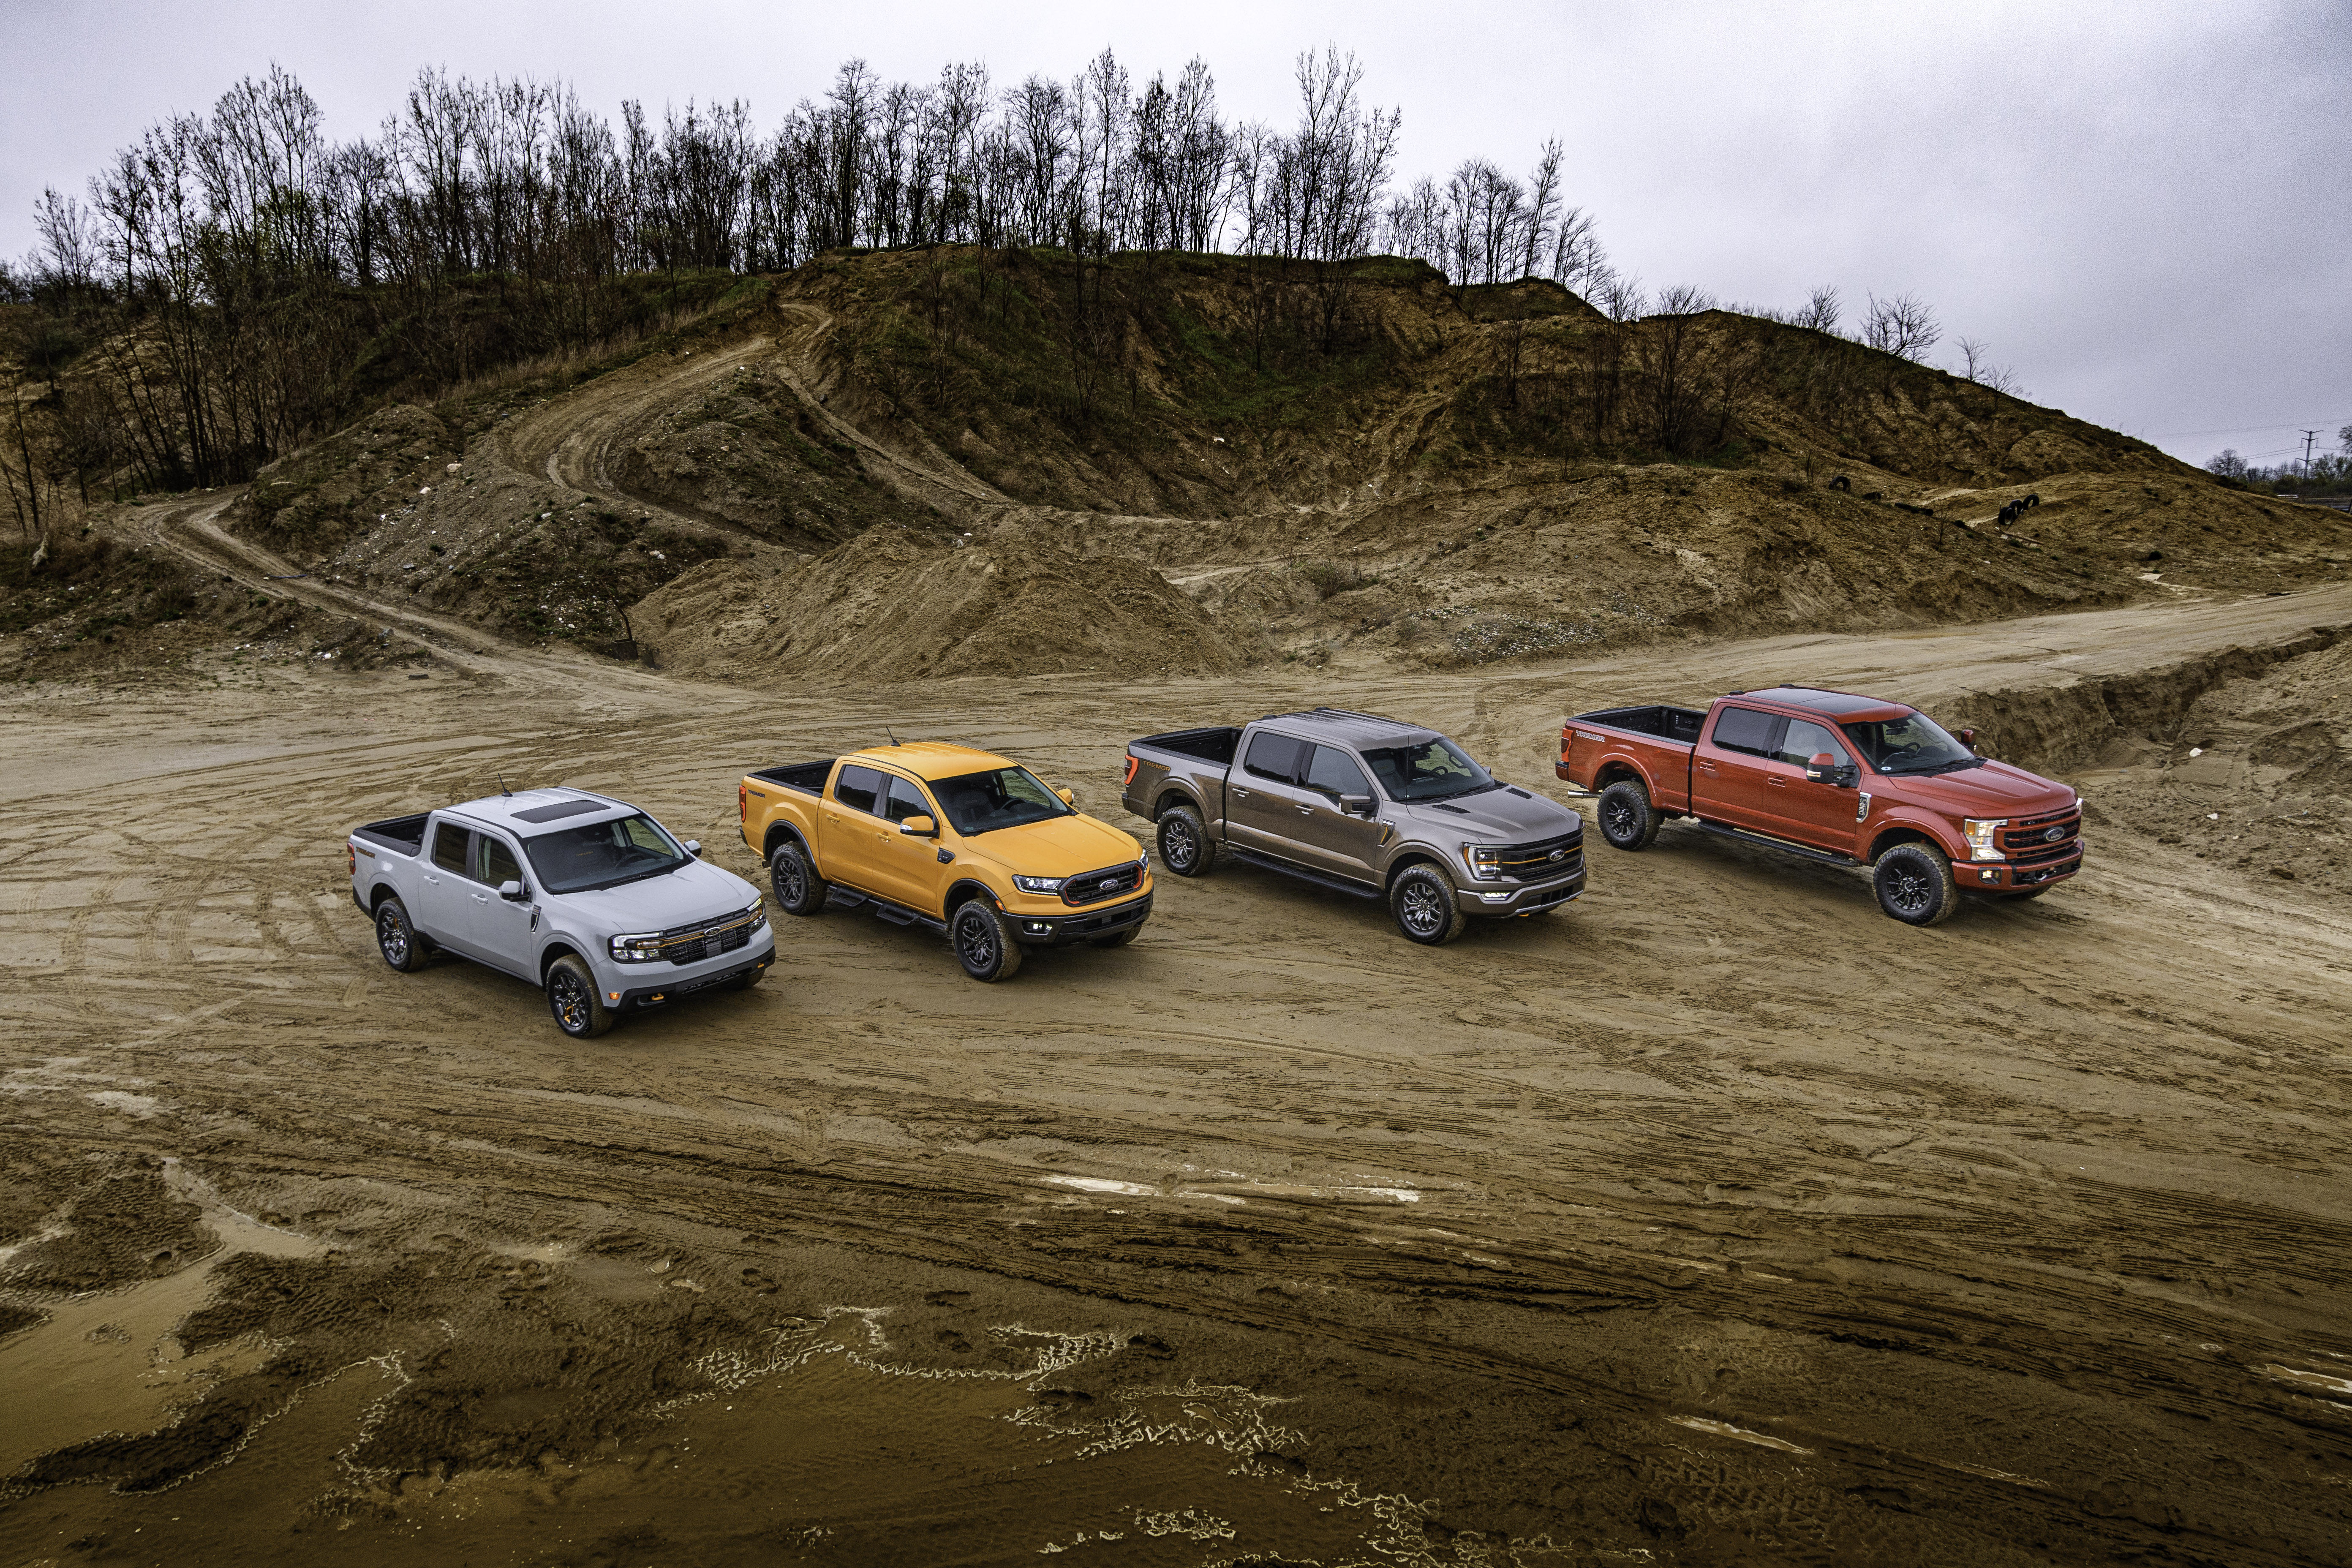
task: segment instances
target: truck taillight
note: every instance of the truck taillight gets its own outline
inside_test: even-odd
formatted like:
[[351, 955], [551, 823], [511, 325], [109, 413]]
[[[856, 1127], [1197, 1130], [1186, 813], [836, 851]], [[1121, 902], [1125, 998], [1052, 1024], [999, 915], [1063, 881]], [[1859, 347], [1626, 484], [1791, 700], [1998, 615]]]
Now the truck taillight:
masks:
[[347, 864], [347, 875], [352, 877], [356, 876], [356, 852], [354, 847], [347, 842], [346, 847]]
[[748, 821], [748, 786], [739, 782], [739, 821]]
[[1131, 784], [1139, 765], [1139, 759], [1130, 752], [1126, 757], [1126, 767], [1123, 784]]

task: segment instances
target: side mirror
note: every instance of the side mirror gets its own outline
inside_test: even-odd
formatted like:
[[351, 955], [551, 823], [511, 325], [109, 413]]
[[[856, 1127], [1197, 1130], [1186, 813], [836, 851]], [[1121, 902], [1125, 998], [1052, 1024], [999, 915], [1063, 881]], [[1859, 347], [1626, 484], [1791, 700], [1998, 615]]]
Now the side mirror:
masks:
[[1963, 728], [1958, 731], [1958, 737], [1963, 744], [1974, 749], [1976, 743], [1977, 731], [1972, 728]]
[[523, 901], [528, 896], [528, 890], [524, 883], [519, 880], [510, 879], [501, 883], [496, 891], [501, 900], [511, 902]]
[[1827, 783], [1836, 787], [1853, 787], [1858, 781], [1858, 767], [1853, 763], [1839, 764], [1831, 753], [1820, 753], [1810, 759], [1805, 769], [1805, 776], [1810, 782]]
[[1066, 805], [1075, 807], [1075, 796], [1073, 792], [1070, 788], [1057, 786], [1053, 793]]
[[1369, 819], [1375, 815], [1373, 798], [1369, 796], [1342, 795], [1339, 800], [1339, 810], [1344, 814]]
[[702, 847], [698, 840], [689, 839], [683, 842], [683, 847], [689, 855], [698, 858], [701, 857]]
[[924, 838], [934, 838], [938, 837], [938, 827], [934, 818], [927, 815], [915, 815], [904, 819], [900, 826], [900, 833], [904, 836]]

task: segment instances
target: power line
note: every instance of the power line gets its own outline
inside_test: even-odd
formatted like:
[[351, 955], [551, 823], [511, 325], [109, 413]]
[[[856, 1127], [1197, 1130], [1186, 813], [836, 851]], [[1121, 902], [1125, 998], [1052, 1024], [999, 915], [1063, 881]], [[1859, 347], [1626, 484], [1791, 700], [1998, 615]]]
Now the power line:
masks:
[[[2155, 433], [2149, 439], [2206, 435], [2247, 433], [2273, 429], [2291, 429], [2302, 431], [2305, 428], [2298, 423], [2290, 422], [2282, 424], [2221, 427], [2211, 429]], [[2323, 420], [2323, 426], [2332, 427], [2352, 420]]]

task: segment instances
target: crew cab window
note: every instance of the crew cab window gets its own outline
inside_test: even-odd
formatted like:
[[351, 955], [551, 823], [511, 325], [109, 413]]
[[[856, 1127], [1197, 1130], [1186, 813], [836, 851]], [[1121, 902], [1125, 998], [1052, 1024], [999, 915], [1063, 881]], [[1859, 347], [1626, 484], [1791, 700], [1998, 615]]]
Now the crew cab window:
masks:
[[1288, 784], [1295, 779], [1299, 756], [1307, 744], [1296, 738], [1269, 731], [1260, 731], [1252, 738], [1244, 758], [1244, 770], [1254, 777]]
[[908, 818], [918, 816], [934, 816], [932, 808], [914, 784], [895, 776], [887, 776], [886, 795], [882, 814], [893, 824], [903, 824]]
[[1779, 716], [1740, 707], [1727, 707], [1717, 715], [1711, 742], [1721, 749], [1767, 757], [1774, 756], [1777, 749], [1774, 743], [1776, 733], [1788, 721]]
[[467, 876], [468, 871], [468, 830], [446, 822], [436, 825], [432, 858], [436, 866], [455, 875]]
[[1785, 737], [1779, 747], [1776, 760], [1800, 767], [1807, 766], [1814, 756], [1828, 753], [1837, 766], [1848, 765], [1852, 760], [1845, 748], [1831, 730], [1812, 721], [1790, 720]]
[[484, 835], [479, 837], [482, 854], [482, 874], [479, 879], [494, 888], [509, 881], [522, 880], [521, 869], [512, 850], [501, 840]]
[[1333, 797], [1369, 797], [1372, 792], [1369, 783], [1352, 757], [1346, 752], [1330, 746], [1318, 745], [1314, 749], [1305, 781], [1307, 787]]
[[883, 785], [883, 775], [877, 769], [852, 765], [843, 767], [835, 784], [834, 798], [839, 804], [859, 812], [875, 813], [878, 808], [878, 800]]

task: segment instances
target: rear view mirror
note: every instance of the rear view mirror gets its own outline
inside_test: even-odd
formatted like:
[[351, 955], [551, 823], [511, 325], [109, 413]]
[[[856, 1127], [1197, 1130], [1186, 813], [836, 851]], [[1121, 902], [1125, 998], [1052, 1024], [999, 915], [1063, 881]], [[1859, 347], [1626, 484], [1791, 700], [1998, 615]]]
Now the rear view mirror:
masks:
[[934, 818], [927, 815], [914, 815], [904, 819], [900, 826], [900, 832], [904, 836], [930, 838], [938, 837], [938, 827]]
[[1057, 787], [1053, 791], [1058, 798], [1066, 805], [1075, 807], [1075, 796], [1073, 791], [1067, 787]]
[[519, 880], [510, 879], [500, 884], [497, 890], [499, 898], [507, 901], [520, 901], [528, 896], [528, 890], [523, 883]]
[[1339, 799], [1339, 808], [1343, 814], [1368, 818], [1374, 815], [1374, 802], [1370, 796], [1342, 795]]
[[688, 855], [698, 858], [702, 851], [702, 847], [698, 840], [693, 839], [684, 841], [683, 847]]

